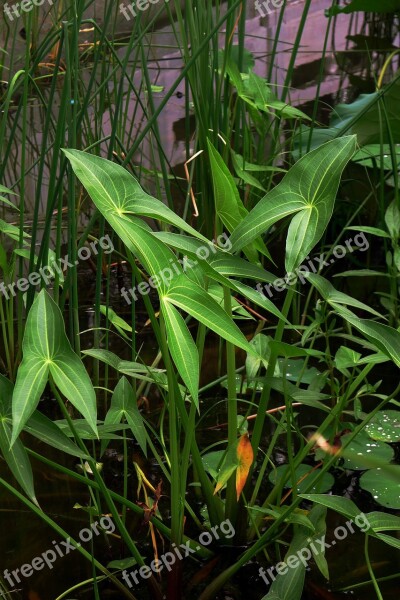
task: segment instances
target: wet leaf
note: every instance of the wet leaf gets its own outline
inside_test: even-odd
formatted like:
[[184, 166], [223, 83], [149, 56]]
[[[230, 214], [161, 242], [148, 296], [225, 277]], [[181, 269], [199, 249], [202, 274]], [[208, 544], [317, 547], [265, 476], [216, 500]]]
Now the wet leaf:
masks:
[[[304, 464], [300, 464], [295, 471], [295, 475], [297, 484], [297, 493], [303, 493], [307, 490], [311, 493], [317, 492], [322, 493], [330, 490], [334, 483], [334, 477], [329, 473], [324, 473], [323, 477], [318, 482], [314, 483], [317, 478], [321, 473], [321, 469], [313, 469], [310, 465]], [[284, 487], [288, 488], [292, 486], [291, 477], [289, 466], [286, 464], [280, 466], [269, 474], [269, 479], [272, 484], [277, 485], [283, 477], [285, 482]]]
[[399, 442], [400, 440], [400, 415], [399, 411], [391, 410], [384, 411], [379, 411], [367, 425], [366, 424], [365, 430], [372, 440], [382, 441], [390, 443]]
[[392, 466], [393, 472], [397, 474], [398, 478], [398, 482], [394, 482], [392, 477], [389, 478], [380, 468], [372, 469], [363, 474], [360, 479], [360, 484], [361, 488], [371, 493], [375, 501], [379, 504], [388, 508], [396, 509], [400, 509], [400, 466], [396, 465], [397, 466]]
[[[344, 466], [346, 469], [357, 470], [366, 470], [368, 467], [363, 459], [370, 455], [384, 464], [390, 463], [394, 456], [394, 450], [388, 444], [378, 441], [372, 440], [363, 430], [354, 438], [345, 449], [353, 454], [351, 458], [344, 457]], [[343, 445], [346, 445], [347, 439], [352, 434], [347, 434], [342, 436], [341, 440]], [[357, 456], [363, 458], [359, 463], [357, 460]]]

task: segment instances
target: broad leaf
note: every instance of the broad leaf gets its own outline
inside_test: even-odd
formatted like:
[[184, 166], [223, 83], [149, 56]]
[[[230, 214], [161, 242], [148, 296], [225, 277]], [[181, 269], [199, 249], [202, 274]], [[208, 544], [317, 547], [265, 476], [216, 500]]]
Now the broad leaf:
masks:
[[[115, 388], [111, 401], [111, 405], [104, 422], [104, 426], [106, 430], [111, 426], [119, 424], [126, 420], [131, 430], [134, 437], [139, 444], [144, 454], [147, 455], [147, 435], [142, 417], [137, 406], [133, 389], [126, 377], [122, 377]], [[108, 439], [104, 437], [101, 448], [101, 454], [103, 454], [107, 446]]]
[[378, 411], [370, 422], [366, 425], [365, 430], [370, 438], [374, 440], [392, 443], [399, 442], [400, 440], [400, 412], [393, 410]]
[[336, 195], [343, 169], [351, 158], [355, 150], [355, 136], [348, 136], [327, 143], [303, 157], [293, 166], [278, 185], [261, 199], [254, 209], [245, 217], [231, 235], [232, 251], [240, 250], [270, 228], [274, 223], [297, 212], [289, 227], [286, 249], [286, 270], [291, 273], [306, 257], [321, 238], [332, 215]]
[[376, 459], [384, 463], [390, 463], [394, 456], [394, 449], [386, 443], [372, 440], [365, 431], [361, 431], [351, 442], [347, 444], [347, 440], [351, 434], [343, 435], [341, 439], [343, 445], [346, 445], [346, 450], [354, 454], [356, 458], [350, 458], [344, 457], [344, 468], [354, 470], [364, 470], [367, 468], [364, 463], [357, 460], [357, 456], [365, 457], [371, 454]]
[[171, 303], [180, 308], [192, 316], [222, 337], [237, 346], [253, 354], [252, 348], [243, 334], [230, 318], [223, 308], [204, 291], [201, 287], [190, 281], [181, 277], [176, 277], [171, 284], [167, 294], [162, 297], [162, 303]]
[[[392, 82], [380, 91], [369, 94], [361, 94], [357, 100], [350, 104], [339, 104], [333, 111], [329, 128], [321, 129], [316, 128], [312, 130], [312, 148], [316, 148], [336, 137], [340, 137], [344, 133], [357, 135], [357, 141], [360, 146], [385, 143], [400, 142], [400, 121], [398, 109], [400, 98], [400, 74], [397, 74]], [[302, 125], [299, 129], [300, 133], [296, 136], [295, 145], [297, 149], [294, 154], [296, 155], [308, 144], [310, 129]], [[386, 127], [383, 109], [385, 111], [390, 127]]]
[[65, 154], [69, 160], [76, 175], [88, 192], [95, 204], [105, 217], [112, 224], [120, 217], [132, 215], [143, 216], [157, 219], [174, 226], [204, 241], [208, 241], [170, 209], [162, 202], [150, 196], [143, 190], [138, 182], [124, 167], [100, 157], [76, 150], [64, 149]]
[[387, 477], [385, 473], [379, 468], [368, 470], [362, 475], [359, 481], [361, 488], [371, 493], [372, 496], [377, 503], [388, 508], [396, 509], [400, 509], [400, 466], [396, 465], [391, 468], [396, 469], [398, 481], [395, 483], [392, 478]]
[[[308, 465], [304, 464], [300, 464], [295, 470], [295, 474], [297, 486], [297, 491], [299, 494], [313, 486], [311, 491], [320, 492], [324, 492], [330, 490], [334, 483], [334, 477], [329, 473], [325, 472], [321, 478], [314, 484], [314, 482], [321, 473], [321, 469], [314, 469]], [[281, 483], [284, 479], [284, 487], [292, 487], [291, 474], [288, 465], [281, 465], [269, 474], [269, 480], [274, 484]]]
[[80, 359], [73, 351], [66, 335], [62, 315], [59, 308], [46, 291], [42, 290], [36, 298], [28, 315], [23, 342], [23, 359], [18, 371], [12, 402], [13, 422], [13, 430], [12, 443], [16, 440], [29, 418], [37, 407], [40, 397], [44, 390], [49, 374], [53, 377], [55, 383], [68, 400], [81, 412], [94, 432], [96, 432], [96, 400], [94, 390], [89, 377]]

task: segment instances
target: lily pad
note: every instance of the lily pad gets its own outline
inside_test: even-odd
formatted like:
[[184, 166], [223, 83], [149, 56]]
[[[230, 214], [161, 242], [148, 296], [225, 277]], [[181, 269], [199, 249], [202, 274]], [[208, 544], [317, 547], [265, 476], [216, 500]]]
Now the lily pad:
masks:
[[[332, 487], [334, 483], [334, 477], [329, 473], [325, 473], [319, 481], [310, 489], [309, 487], [317, 478], [321, 474], [321, 469], [312, 470], [312, 466], [305, 464], [300, 464], [295, 472], [297, 483], [297, 493], [303, 493], [308, 489], [307, 493], [323, 493], [329, 491]], [[274, 471], [269, 474], [269, 479], [271, 483], [275, 485], [283, 477], [285, 477], [285, 487], [291, 487], [291, 474], [288, 465], [281, 465]]]
[[361, 488], [371, 493], [375, 501], [382, 506], [394, 509], [400, 509], [400, 466], [393, 466], [392, 469], [398, 471], [398, 482], [394, 482], [393, 478], [389, 477], [379, 468], [369, 470], [360, 477], [360, 484]]
[[382, 441], [391, 443], [400, 441], [400, 412], [393, 410], [387, 410], [385, 411], [379, 411], [365, 428], [366, 431], [370, 437], [374, 440]]
[[[385, 443], [380, 441], [374, 441], [363, 431], [359, 433], [356, 437], [346, 448], [347, 451], [365, 458], [369, 456], [375, 459], [379, 459], [384, 464], [390, 463], [394, 456], [394, 451], [392, 447]], [[344, 458], [344, 468], [351, 470], [366, 470], [368, 467], [364, 461], [358, 463], [356, 456], [349, 458]], [[345, 445], [346, 441], [350, 434], [347, 434], [342, 437], [342, 444]]]

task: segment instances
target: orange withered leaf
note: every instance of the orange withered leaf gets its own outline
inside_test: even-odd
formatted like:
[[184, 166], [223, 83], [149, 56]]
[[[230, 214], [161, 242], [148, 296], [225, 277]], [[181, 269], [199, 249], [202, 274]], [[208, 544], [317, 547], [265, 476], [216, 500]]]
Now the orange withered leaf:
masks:
[[238, 465], [236, 472], [236, 483], [237, 499], [239, 500], [240, 495], [245, 485], [249, 472], [251, 466], [253, 462], [254, 458], [253, 450], [247, 432], [240, 437], [237, 447], [237, 451]]

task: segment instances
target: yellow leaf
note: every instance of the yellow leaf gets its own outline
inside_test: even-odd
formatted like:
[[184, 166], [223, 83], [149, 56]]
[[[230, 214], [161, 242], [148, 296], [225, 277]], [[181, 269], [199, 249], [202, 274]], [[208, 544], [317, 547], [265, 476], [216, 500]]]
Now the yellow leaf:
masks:
[[250, 442], [249, 437], [246, 432], [239, 440], [237, 448], [237, 457], [239, 463], [236, 472], [236, 485], [237, 499], [239, 500], [240, 495], [245, 485], [249, 472], [251, 466], [253, 462], [254, 456], [252, 446]]

